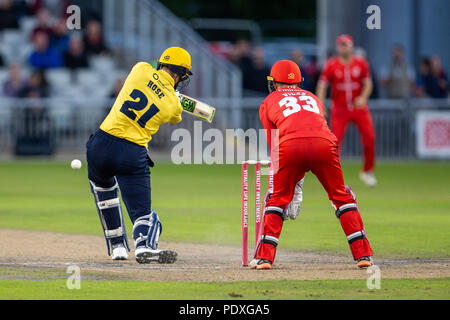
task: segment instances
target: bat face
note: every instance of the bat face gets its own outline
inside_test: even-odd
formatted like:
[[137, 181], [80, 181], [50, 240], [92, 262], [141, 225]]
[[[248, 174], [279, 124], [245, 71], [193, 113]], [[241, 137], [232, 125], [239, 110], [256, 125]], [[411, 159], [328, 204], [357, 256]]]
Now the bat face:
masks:
[[182, 105], [184, 111], [191, 114], [196, 117], [206, 121], [210, 123], [213, 121], [215, 114], [215, 108], [207, 104], [187, 96], [186, 95], [180, 94], [179, 96], [181, 105]]

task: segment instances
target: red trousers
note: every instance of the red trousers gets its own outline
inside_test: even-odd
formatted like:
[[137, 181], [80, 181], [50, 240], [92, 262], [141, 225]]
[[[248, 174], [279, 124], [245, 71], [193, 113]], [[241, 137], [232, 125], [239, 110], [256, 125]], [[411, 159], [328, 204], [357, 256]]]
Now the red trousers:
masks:
[[262, 239], [255, 258], [274, 261], [279, 237], [281, 233], [283, 222], [282, 213], [293, 197], [296, 183], [303, 178], [306, 172], [311, 171], [319, 180], [336, 210], [336, 214], [347, 237], [353, 256], [355, 260], [361, 257], [374, 255], [365, 234], [364, 226], [355, 201], [350, 194], [346, 192], [340, 163], [337, 145], [323, 138], [299, 138], [286, 141], [279, 148], [278, 170], [274, 176], [274, 191], [266, 205], [264, 216], [263, 233]]
[[370, 112], [368, 108], [364, 108], [360, 109], [357, 109], [343, 113], [331, 112], [331, 124], [332, 130], [338, 141], [338, 145], [341, 145], [347, 128], [350, 123], [354, 123], [360, 134], [363, 148], [364, 158], [364, 162], [363, 171], [373, 171], [375, 164], [375, 130]]

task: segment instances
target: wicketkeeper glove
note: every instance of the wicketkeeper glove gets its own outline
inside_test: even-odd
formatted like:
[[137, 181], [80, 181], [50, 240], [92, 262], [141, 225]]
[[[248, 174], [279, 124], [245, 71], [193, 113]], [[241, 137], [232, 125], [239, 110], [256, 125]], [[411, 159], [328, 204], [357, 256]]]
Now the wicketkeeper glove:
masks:
[[300, 213], [302, 200], [303, 200], [303, 194], [302, 190], [304, 181], [304, 177], [302, 180], [298, 181], [295, 187], [294, 195], [293, 198], [285, 210], [285, 213], [290, 219], [295, 220]]

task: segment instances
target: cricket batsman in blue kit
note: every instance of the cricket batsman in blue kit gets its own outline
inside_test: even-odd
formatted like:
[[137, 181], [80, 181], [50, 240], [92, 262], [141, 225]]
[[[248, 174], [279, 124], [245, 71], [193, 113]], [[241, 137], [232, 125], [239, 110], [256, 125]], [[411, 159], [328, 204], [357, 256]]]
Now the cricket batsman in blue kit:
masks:
[[187, 51], [178, 47], [171, 47], [166, 50], [158, 61], [157, 69], [144, 62], [137, 63], [130, 72], [110, 112], [96, 133], [90, 137], [87, 143], [88, 176], [107, 244], [108, 254], [115, 260], [127, 260], [129, 248], [120, 202], [119, 189], [133, 226], [132, 236], [135, 244], [135, 255], [137, 263], [149, 263], [154, 260], [163, 263], [174, 263], [178, 254], [174, 251], [158, 249], [158, 241], [162, 231], [162, 226], [159, 216], [151, 207], [150, 169], [153, 165], [147, 151], [148, 144], [161, 125], [165, 123], [175, 124], [181, 122], [183, 109], [175, 91], [182, 84], [186, 85], [191, 74], [191, 57]]

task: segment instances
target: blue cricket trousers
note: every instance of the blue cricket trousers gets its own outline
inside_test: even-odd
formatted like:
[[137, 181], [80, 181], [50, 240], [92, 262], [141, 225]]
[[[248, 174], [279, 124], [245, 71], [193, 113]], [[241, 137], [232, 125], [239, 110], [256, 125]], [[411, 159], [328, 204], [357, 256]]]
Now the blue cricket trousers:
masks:
[[87, 151], [88, 176], [91, 181], [103, 188], [110, 188], [115, 185], [115, 177], [117, 180], [121, 194], [131, 220], [133, 224], [139, 217], [150, 214], [151, 208], [151, 200], [150, 169], [149, 164], [151, 161], [148, 156], [146, 148], [126, 140], [111, 135], [99, 129], [95, 134], [90, 137], [86, 145]]

